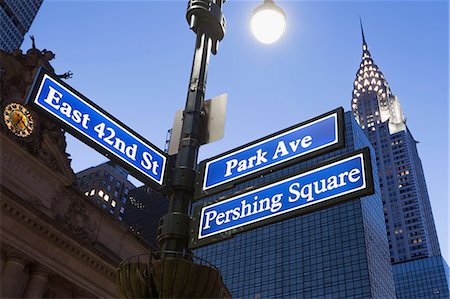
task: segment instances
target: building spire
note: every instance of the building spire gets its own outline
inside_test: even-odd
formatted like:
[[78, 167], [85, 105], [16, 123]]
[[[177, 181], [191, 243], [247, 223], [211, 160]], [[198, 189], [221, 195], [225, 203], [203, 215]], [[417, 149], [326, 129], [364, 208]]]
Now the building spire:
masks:
[[[358, 123], [364, 127], [372, 127], [376, 121], [384, 122], [389, 121], [389, 128], [391, 133], [400, 131], [405, 128], [403, 112], [397, 97], [392, 94], [389, 86], [381, 71], [373, 60], [367, 46], [364, 33], [361, 17], [360, 18], [360, 25], [363, 43], [362, 48], [363, 51], [360, 66], [356, 74], [352, 96], [352, 111]], [[367, 115], [364, 104], [360, 102], [366, 102], [367, 97], [375, 99], [378, 103], [377, 112], [373, 111], [372, 115]]]
[[359, 17], [360, 21], [360, 24], [362, 37], [363, 45], [367, 45], [365, 40], [364, 29], [363, 31], [363, 26], [361, 18], [361, 16]]

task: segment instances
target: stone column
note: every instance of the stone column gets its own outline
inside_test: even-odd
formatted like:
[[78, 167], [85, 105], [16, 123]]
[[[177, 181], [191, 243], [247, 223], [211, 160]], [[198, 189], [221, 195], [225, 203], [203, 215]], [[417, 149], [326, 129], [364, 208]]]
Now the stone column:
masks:
[[22, 279], [23, 272], [26, 262], [24, 258], [17, 251], [13, 250], [6, 253], [6, 260], [3, 271], [2, 271], [0, 287], [0, 298], [9, 298], [14, 297], [18, 294], [22, 295], [23, 291], [17, 289], [20, 287]]
[[32, 264], [30, 271], [30, 276], [23, 298], [42, 298], [45, 292], [47, 287], [48, 277], [49, 272], [46, 268], [39, 264]]
[[[3, 270], [5, 267], [4, 268], [5, 264], [5, 259], [4, 252], [0, 252], [0, 276], [1, 278], [1, 274]], [[1, 249], [1, 244], [0, 247]]]
[[48, 288], [47, 292], [48, 298], [60, 299], [62, 298], [66, 299], [69, 298], [73, 298], [72, 286], [64, 279], [62, 277], [52, 274], [50, 279], [48, 283]]

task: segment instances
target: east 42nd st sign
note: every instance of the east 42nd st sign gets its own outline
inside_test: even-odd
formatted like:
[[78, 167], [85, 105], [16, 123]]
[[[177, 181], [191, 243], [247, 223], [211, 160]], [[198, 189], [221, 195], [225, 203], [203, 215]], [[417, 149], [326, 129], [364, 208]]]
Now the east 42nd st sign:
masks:
[[44, 68], [41, 68], [36, 78], [30, 95], [27, 102], [31, 103], [51, 116], [68, 131], [85, 143], [91, 146], [101, 153], [125, 167], [132, 175], [159, 190], [163, 185], [167, 159], [166, 154], [150, 143], [78, 92], [65, 83], [46, 72]]

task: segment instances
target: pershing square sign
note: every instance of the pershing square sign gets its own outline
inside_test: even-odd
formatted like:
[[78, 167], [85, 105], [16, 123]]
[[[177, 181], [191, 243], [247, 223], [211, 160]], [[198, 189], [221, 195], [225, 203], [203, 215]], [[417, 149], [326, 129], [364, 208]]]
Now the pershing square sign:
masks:
[[216, 203], [206, 205], [202, 207], [199, 213], [197, 238], [199, 242], [204, 239], [226, 232], [232, 234], [280, 220], [280, 217], [285, 218], [316, 209], [322, 206], [336, 203], [348, 199], [373, 193], [373, 181], [369, 149], [365, 148], [325, 164], [259, 188], [224, 200]]
[[167, 158], [163, 152], [127, 127], [105, 111], [59, 79], [47, 74], [42, 67], [36, 79], [28, 101], [48, 113], [76, 137], [110, 158], [121, 164], [136, 177], [157, 188], [161, 187], [164, 183], [164, 177]]
[[214, 190], [223, 189], [230, 185], [240, 180], [247, 180], [263, 171], [268, 172], [273, 171], [275, 167], [279, 168], [287, 166], [290, 163], [294, 163], [300, 159], [305, 159], [310, 158], [314, 155], [322, 154], [326, 151], [333, 150], [343, 145], [343, 110], [340, 108], [305, 122], [250, 143], [239, 148], [207, 160], [202, 163], [200, 174], [202, 183], [200, 183], [203, 194], [198, 194], [199, 197], [215, 193]]

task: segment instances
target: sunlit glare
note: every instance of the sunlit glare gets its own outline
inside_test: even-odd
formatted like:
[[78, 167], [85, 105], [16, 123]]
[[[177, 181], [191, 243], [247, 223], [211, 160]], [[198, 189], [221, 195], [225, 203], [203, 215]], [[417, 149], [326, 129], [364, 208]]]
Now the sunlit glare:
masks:
[[279, 39], [283, 34], [286, 28], [286, 22], [284, 14], [277, 10], [271, 9], [263, 9], [256, 12], [252, 17], [250, 21], [250, 26], [253, 33], [256, 38], [261, 42], [267, 44], [273, 43]]

